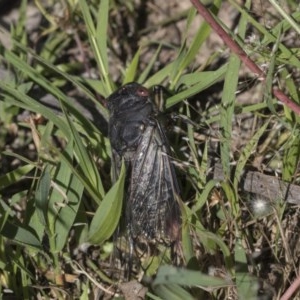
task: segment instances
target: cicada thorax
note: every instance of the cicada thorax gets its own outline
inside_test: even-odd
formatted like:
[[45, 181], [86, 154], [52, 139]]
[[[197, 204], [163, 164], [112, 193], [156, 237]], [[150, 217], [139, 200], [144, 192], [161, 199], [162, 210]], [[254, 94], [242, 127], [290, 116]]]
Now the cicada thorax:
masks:
[[121, 223], [128, 242], [129, 257], [134, 255], [139, 258], [146, 256], [150, 257], [157, 254], [162, 245], [165, 251], [179, 239], [180, 231], [179, 190], [173, 164], [170, 155], [170, 151], [163, 127], [158, 118], [159, 109], [155, 105], [148, 90], [136, 83], [130, 83], [119, 89], [108, 98], [108, 107], [110, 112], [109, 129], [109, 136], [112, 148], [115, 180], [119, 172], [123, 158], [125, 162], [126, 169], [125, 194], [123, 216]]

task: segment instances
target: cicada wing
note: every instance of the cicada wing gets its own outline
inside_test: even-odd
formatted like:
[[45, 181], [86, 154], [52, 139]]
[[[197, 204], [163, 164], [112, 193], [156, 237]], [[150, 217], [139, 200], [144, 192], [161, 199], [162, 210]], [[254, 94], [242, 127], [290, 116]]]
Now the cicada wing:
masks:
[[170, 157], [170, 153], [167, 141], [158, 121], [154, 120], [152, 124], [148, 125], [145, 129], [142, 139], [136, 152], [135, 158], [132, 164], [131, 178], [128, 196], [126, 200], [126, 214], [128, 221], [130, 234], [135, 238], [142, 236], [149, 240], [154, 239], [157, 241], [163, 241], [169, 243], [178, 238], [180, 223], [180, 213], [178, 200], [179, 198], [179, 190], [173, 164]]
[[146, 242], [146, 246], [151, 244], [155, 248], [160, 245], [168, 246], [179, 238], [180, 227], [179, 190], [167, 140], [156, 115], [161, 111], [153, 103], [148, 90], [136, 83], [131, 83], [124, 86], [110, 96], [108, 100], [108, 107], [110, 111], [109, 136], [112, 148], [112, 160], [113, 164], [112, 177], [116, 181], [120, 171], [122, 159], [125, 159], [126, 173], [124, 206], [123, 215], [116, 237], [120, 238], [125, 231], [127, 246], [124, 254], [123, 247], [119, 247], [125, 256], [123, 260], [131, 273], [133, 254], [141, 240]]

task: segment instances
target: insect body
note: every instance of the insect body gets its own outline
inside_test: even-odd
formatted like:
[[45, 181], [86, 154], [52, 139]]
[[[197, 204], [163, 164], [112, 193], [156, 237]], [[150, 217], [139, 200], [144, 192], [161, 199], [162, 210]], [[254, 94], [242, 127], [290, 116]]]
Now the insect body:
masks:
[[127, 234], [133, 242], [142, 240], [162, 242], [170, 245], [179, 238], [180, 228], [180, 211], [178, 202], [179, 190], [174, 168], [171, 160], [169, 147], [162, 124], [158, 120], [158, 110], [152, 100], [149, 90], [136, 83], [130, 83], [115, 91], [108, 99], [108, 108], [110, 112], [109, 127], [109, 138], [112, 146], [113, 176], [115, 181], [120, 171], [122, 158], [125, 162], [126, 170], [124, 215]]

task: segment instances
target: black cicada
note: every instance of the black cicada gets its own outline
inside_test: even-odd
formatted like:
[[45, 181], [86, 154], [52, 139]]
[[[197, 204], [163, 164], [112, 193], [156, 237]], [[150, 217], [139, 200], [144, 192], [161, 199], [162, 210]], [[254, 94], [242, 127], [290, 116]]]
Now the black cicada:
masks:
[[137, 83], [129, 83], [119, 89], [108, 97], [108, 108], [110, 113], [109, 126], [109, 137], [112, 148], [113, 170], [113, 179], [116, 180], [120, 171], [122, 159], [124, 159], [126, 168], [124, 216], [127, 234], [132, 244], [144, 241], [163, 243], [170, 245], [179, 239], [180, 229], [179, 189], [173, 164], [171, 159], [169, 145], [162, 124], [158, 119], [159, 111], [152, 98], [149, 90]]

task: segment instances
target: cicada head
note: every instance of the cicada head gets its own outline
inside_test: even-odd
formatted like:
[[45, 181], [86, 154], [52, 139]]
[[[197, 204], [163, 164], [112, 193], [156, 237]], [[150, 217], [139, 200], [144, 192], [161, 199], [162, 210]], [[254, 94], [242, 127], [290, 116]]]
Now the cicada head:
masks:
[[108, 108], [111, 114], [131, 113], [145, 111], [146, 114], [152, 111], [152, 102], [150, 98], [150, 93], [148, 89], [137, 83], [133, 82], [125, 85], [120, 88], [108, 97], [107, 102], [108, 100]]

